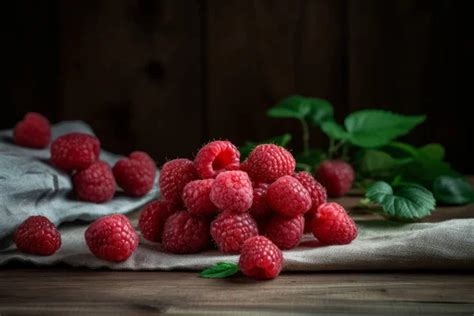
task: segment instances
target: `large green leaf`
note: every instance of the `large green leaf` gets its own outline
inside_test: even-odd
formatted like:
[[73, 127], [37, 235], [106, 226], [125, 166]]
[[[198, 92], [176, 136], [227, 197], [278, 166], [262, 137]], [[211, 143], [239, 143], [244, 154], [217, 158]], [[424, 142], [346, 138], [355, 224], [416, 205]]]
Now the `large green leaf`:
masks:
[[298, 95], [293, 95], [282, 100], [266, 112], [268, 116], [276, 118], [293, 118], [302, 120], [305, 119], [309, 120], [314, 125], [318, 125], [322, 122], [333, 117], [333, 106], [328, 101], [323, 99], [306, 97]]
[[463, 179], [464, 178], [445, 176], [440, 176], [434, 181], [433, 188], [433, 192], [436, 199], [439, 202], [450, 205], [461, 205], [470, 203], [474, 201], [474, 192], [470, 184]]
[[389, 143], [392, 140], [398, 137], [406, 134], [412, 129], [425, 120], [425, 116], [407, 116], [381, 110], [362, 110], [353, 113], [346, 117], [344, 124], [347, 131], [350, 135], [350, 141], [355, 145], [362, 147], [370, 148], [382, 146]]
[[392, 218], [403, 220], [410, 220], [419, 219], [429, 215], [434, 211], [436, 203], [435, 199], [432, 193], [422, 186], [416, 184], [408, 183], [398, 186], [395, 192], [389, 184], [382, 181], [378, 181], [371, 186], [366, 192], [366, 196], [369, 200], [382, 206], [383, 213]]

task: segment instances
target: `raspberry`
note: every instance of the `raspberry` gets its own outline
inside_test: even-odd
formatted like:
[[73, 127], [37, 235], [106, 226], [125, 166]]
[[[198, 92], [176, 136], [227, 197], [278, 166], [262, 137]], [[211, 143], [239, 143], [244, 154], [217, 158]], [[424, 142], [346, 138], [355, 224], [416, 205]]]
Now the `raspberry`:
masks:
[[231, 211], [225, 211], [218, 216], [211, 224], [210, 232], [220, 251], [226, 253], [239, 253], [242, 245], [248, 238], [258, 235], [258, 231], [257, 224], [249, 213], [235, 213]]
[[327, 201], [327, 196], [326, 189], [318, 182], [307, 172], [301, 171], [302, 172], [295, 173], [294, 176], [305, 188], [309, 193], [311, 197], [312, 205], [309, 211], [305, 215], [305, 232], [311, 232], [311, 221], [319, 206]]
[[217, 213], [217, 209], [215, 205], [211, 202], [209, 195], [210, 195], [211, 188], [214, 182], [214, 179], [206, 179], [202, 180], [195, 180], [190, 182], [185, 186], [183, 190], [183, 194], [182, 198], [185, 206], [190, 213], [197, 216], [209, 216]]
[[100, 143], [98, 139], [88, 134], [76, 133], [69, 133], [58, 138], [51, 144], [51, 160], [54, 165], [59, 168], [68, 171], [85, 169], [93, 163], [97, 161], [100, 153]]
[[47, 218], [43, 216], [29, 216], [16, 230], [13, 239], [18, 249], [26, 253], [41, 255], [51, 255], [59, 249], [61, 245], [61, 236], [55, 225]]
[[247, 174], [242, 171], [227, 171], [219, 174], [216, 178], [211, 188], [210, 197], [211, 201], [221, 210], [229, 210], [237, 212], [245, 212], [251, 207], [253, 198], [253, 191], [252, 184]]
[[281, 271], [283, 264], [283, 255], [280, 249], [268, 239], [262, 236], [257, 236], [247, 239], [243, 244], [239, 261], [240, 270], [247, 276], [257, 279], [272, 279], [278, 276]]
[[332, 244], [348, 244], [357, 237], [357, 228], [352, 218], [348, 215], [343, 207], [337, 203], [331, 202], [320, 205], [311, 224], [313, 235], [323, 244], [331, 245]]
[[136, 197], [142, 196], [148, 193], [152, 189], [156, 173], [156, 167], [154, 162], [150, 156], [146, 153], [137, 151], [130, 154], [128, 158], [120, 159], [113, 168], [113, 173], [118, 185], [129, 195]]
[[237, 149], [231, 142], [218, 140], [220, 141], [214, 141], [207, 144], [200, 149], [195, 158], [194, 162], [199, 175], [202, 179], [209, 178], [215, 178], [220, 173], [227, 170], [238, 170], [240, 162], [240, 153]]
[[73, 177], [74, 189], [79, 199], [86, 201], [97, 203], [102, 203], [108, 201], [113, 198], [116, 188], [116, 184], [111, 170], [107, 162], [99, 161], [94, 163], [87, 168], [76, 173]]
[[294, 173], [295, 165], [295, 160], [291, 153], [284, 148], [273, 144], [263, 144], [255, 147], [248, 157], [245, 163], [245, 168], [253, 181], [270, 183], [275, 181], [279, 178], [286, 175], [291, 175]]
[[209, 224], [208, 220], [202, 217], [193, 217], [188, 211], [179, 211], [168, 218], [164, 226], [162, 241], [162, 246], [164, 250], [173, 253], [181, 254], [188, 253], [196, 253], [208, 247], [209, 243]]
[[285, 217], [277, 215], [270, 220], [266, 226], [266, 236], [276, 245], [281, 249], [291, 249], [295, 247], [300, 243], [303, 233], [305, 225], [305, 221], [304, 216], [300, 215], [292, 218]]
[[13, 136], [15, 144], [26, 147], [35, 148], [41, 149], [47, 147], [50, 141], [51, 135], [51, 130], [50, 123], [47, 118], [42, 115], [38, 113], [32, 112], [28, 112], [25, 116], [22, 121], [18, 122], [15, 127], [13, 132]]
[[345, 195], [350, 189], [354, 180], [355, 176], [353, 168], [347, 163], [343, 161], [333, 160], [328, 160], [321, 163], [321, 164], [316, 171], [316, 178], [320, 183], [326, 187], [328, 195], [331, 197], [339, 197]]
[[96, 257], [104, 260], [118, 262], [123, 261], [130, 257], [137, 247], [139, 242], [138, 236], [128, 218], [120, 214], [115, 214], [102, 217], [91, 224], [89, 226], [85, 232], [85, 237], [86, 243], [90, 250]]
[[175, 212], [175, 208], [170, 202], [166, 201], [155, 200], [147, 204], [141, 211], [138, 223], [138, 226], [141, 232], [143, 237], [148, 240], [155, 242], [161, 242], [162, 238], [162, 233], [165, 221], [170, 216]]
[[175, 159], [165, 163], [162, 168], [159, 179], [159, 184], [161, 193], [164, 199], [168, 200], [176, 204], [182, 204], [182, 191], [186, 184], [198, 178], [197, 172], [194, 166], [193, 162], [187, 159]]
[[283, 176], [270, 185], [267, 191], [267, 201], [272, 208], [273, 209], [280, 214], [287, 217], [292, 217], [303, 214], [309, 210], [311, 206], [311, 196], [301, 183], [298, 180], [291, 176]]
[[252, 216], [258, 221], [265, 220], [271, 216], [272, 211], [266, 200], [266, 196], [269, 184], [263, 183], [258, 183], [253, 185], [253, 200], [252, 205], [249, 211]]

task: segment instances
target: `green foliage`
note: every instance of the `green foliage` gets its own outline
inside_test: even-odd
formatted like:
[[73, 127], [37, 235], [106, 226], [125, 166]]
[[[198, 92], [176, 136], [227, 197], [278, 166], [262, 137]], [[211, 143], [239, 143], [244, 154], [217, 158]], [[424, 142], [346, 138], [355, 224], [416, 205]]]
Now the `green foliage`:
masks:
[[224, 262], [220, 262], [202, 271], [199, 275], [200, 277], [205, 278], [225, 278], [231, 276], [235, 274], [239, 271], [239, 267], [238, 265], [234, 263]]
[[297, 169], [300, 170], [308, 171], [308, 172], [312, 173], [315, 169], [321, 162], [327, 158], [327, 156], [322, 150], [318, 149], [311, 149], [307, 152], [303, 152], [295, 155], [295, 158], [297, 162]]
[[305, 97], [298, 95], [293, 95], [281, 101], [275, 106], [267, 111], [267, 115], [274, 118], [292, 118], [302, 120], [307, 120], [316, 126], [325, 120], [333, 118], [333, 106], [327, 101], [322, 99]]
[[399, 220], [410, 220], [419, 219], [429, 215], [433, 212], [436, 204], [436, 202], [432, 193], [424, 187], [417, 184], [409, 183], [399, 184], [394, 192], [393, 188], [387, 183], [379, 180], [366, 190], [366, 198], [382, 207], [382, 213], [391, 218]]
[[434, 181], [433, 188], [433, 192], [435, 197], [437, 201], [444, 204], [453, 205], [461, 205], [470, 203], [474, 201], [474, 192], [470, 184], [462, 178], [449, 176], [440, 176]]

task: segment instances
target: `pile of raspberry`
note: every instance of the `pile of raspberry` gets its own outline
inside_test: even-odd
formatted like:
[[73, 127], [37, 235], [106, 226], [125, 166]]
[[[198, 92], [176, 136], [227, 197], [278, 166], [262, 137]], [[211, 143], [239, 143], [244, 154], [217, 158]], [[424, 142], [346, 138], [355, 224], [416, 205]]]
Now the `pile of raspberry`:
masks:
[[[187, 159], [175, 159], [167, 162], [162, 166], [159, 178], [160, 199], [150, 202], [141, 210], [138, 226], [144, 239], [161, 244], [162, 251], [178, 254], [188, 254], [200, 252], [215, 246], [223, 253], [240, 254], [239, 267], [245, 275], [258, 279], [271, 279], [277, 277], [283, 266], [283, 250], [293, 249], [298, 246], [305, 232], [311, 232], [321, 245], [348, 244], [357, 237], [357, 227], [342, 206], [333, 202], [327, 202], [327, 190], [309, 172], [295, 172], [295, 160], [291, 153], [284, 148], [273, 144], [264, 144], [255, 147], [246, 160], [241, 163], [239, 149], [229, 141], [217, 140], [203, 146], [192, 161]], [[82, 200], [99, 203], [106, 202], [114, 196], [117, 182], [126, 193], [132, 196], [141, 196], [151, 190], [156, 171], [155, 162], [144, 152], [134, 152], [127, 158], [119, 160], [112, 169], [104, 162], [99, 160], [100, 143], [97, 138], [85, 134], [71, 133], [58, 138], [51, 144], [51, 161], [53, 165], [72, 174], [76, 195]], [[117, 262], [127, 260], [138, 247], [139, 237], [129, 219], [123, 215], [115, 214], [99, 218], [85, 230], [84, 239], [91, 252], [100, 259]], [[61, 236], [55, 225], [43, 216], [32, 216], [18, 227], [13, 238], [19, 250], [39, 255], [51, 255], [61, 247]], [[15, 128], [14, 139], [17, 144], [34, 148], [46, 148], [50, 141], [49, 122], [43, 117], [30, 113]], [[320, 166], [316, 174], [328, 188], [331, 196], [343, 195], [349, 189], [354, 177], [353, 169], [344, 162], [329, 161]]]

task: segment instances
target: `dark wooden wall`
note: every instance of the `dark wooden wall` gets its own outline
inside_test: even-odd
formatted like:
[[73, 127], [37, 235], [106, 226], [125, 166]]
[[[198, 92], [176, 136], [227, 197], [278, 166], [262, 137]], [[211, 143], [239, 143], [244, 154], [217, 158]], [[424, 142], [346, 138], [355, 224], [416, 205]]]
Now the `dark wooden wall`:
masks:
[[[65, 0], [48, 1], [18, 0], [2, 4], [1, 14], [6, 32], [2, 45], [7, 57], [0, 62], [7, 84], [2, 87], [0, 128], [11, 127], [28, 110], [41, 111], [55, 121], [80, 118], [92, 125], [107, 150], [123, 153], [136, 149], [148, 150], [160, 163], [166, 158], [192, 155], [201, 144], [211, 138], [227, 138], [239, 144], [248, 139], [257, 140], [288, 131], [299, 134], [298, 126], [293, 122], [265, 118], [264, 112], [279, 99], [294, 93], [327, 98], [335, 105], [339, 120], [351, 110], [372, 107], [382, 108], [409, 114], [427, 113], [428, 121], [407, 139], [413, 143], [440, 142], [447, 147], [449, 159], [464, 172], [473, 172], [470, 153], [474, 142], [468, 109], [472, 103], [469, 93], [472, 85], [468, 63], [472, 58], [473, 50], [468, 1], [412, 0], [389, 1], [371, 0], [225, 0], [160, 0]], [[315, 130], [312, 143], [325, 145], [325, 137]]]

